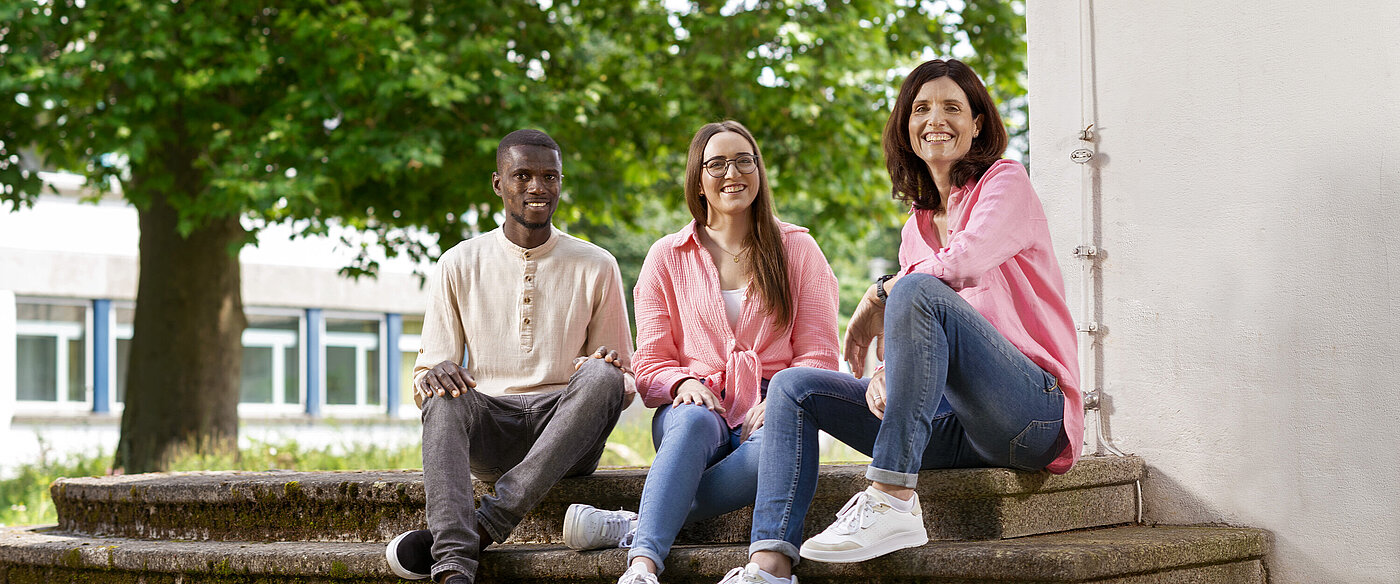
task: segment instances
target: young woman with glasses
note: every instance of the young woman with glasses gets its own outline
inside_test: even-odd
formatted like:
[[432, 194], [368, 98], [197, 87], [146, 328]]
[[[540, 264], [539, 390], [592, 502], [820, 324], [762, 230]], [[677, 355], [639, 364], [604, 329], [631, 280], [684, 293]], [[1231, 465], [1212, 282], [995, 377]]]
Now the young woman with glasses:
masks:
[[647, 256], [634, 292], [639, 344], [632, 363], [645, 405], [659, 408], [653, 419], [653, 438], [658, 452], [644, 485], [639, 514], [572, 505], [565, 517], [564, 542], [575, 550], [629, 544], [629, 568], [618, 584], [654, 583], [682, 525], [753, 504], [758, 477], [758, 453], [763, 430], [767, 380], [781, 370], [799, 366], [833, 370], [838, 367], [837, 282], [818, 245], [805, 228], [777, 221], [763, 158], [750, 132], [738, 122], [726, 121], [702, 126], [690, 144], [684, 191], [694, 222], [655, 243]]

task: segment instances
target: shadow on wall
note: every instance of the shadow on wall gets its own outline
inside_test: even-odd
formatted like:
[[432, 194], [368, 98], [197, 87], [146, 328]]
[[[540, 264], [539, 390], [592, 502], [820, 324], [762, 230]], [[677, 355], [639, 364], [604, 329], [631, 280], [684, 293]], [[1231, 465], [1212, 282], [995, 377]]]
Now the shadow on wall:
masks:
[[[1144, 522], [1149, 525], [1203, 525], [1258, 528], [1258, 526], [1206, 521], [1202, 518], [1210, 517], [1219, 518], [1229, 514], [1193, 493], [1191, 489], [1170, 477], [1161, 469], [1151, 464], [1146, 464], [1146, 477], [1142, 486], [1145, 505]], [[1313, 561], [1300, 565], [1299, 561], [1308, 557], [1316, 550], [1308, 542], [1292, 536], [1292, 532], [1280, 533], [1271, 531], [1270, 551], [1263, 560], [1269, 582], [1276, 584], [1299, 583], [1344, 582], [1354, 581], [1355, 574], [1330, 573]], [[1279, 573], [1278, 558], [1288, 558], [1286, 573]]]

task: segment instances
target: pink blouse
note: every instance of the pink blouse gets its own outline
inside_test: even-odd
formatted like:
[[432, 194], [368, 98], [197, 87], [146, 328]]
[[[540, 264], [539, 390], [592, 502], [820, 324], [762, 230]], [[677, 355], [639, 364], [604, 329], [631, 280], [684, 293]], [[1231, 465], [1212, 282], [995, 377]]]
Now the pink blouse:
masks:
[[1065, 397], [1063, 427], [1070, 443], [1046, 469], [1059, 475], [1068, 471], [1080, 456], [1084, 426], [1078, 367], [1076, 331], [1064, 297], [1064, 281], [1053, 250], [1045, 213], [1022, 164], [1005, 158], [993, 164], [978, 182], [954, 189], [948, 203], [948, 234], [936, 233], [931, 211], [915, 211], [903, 227], [899, 257], [903, 275], [916, 272], [935, 276], [957, 291], [1019, 350], [1058, 380]]
[[655, 408], [673, 401], [672, 388], [685, 378], [698, 378], [720, 395], [729, 428], [741, 425], [748, 410], [760, 401], [760, 381], [788, 367], [806, 366], [834, 370], [838, 367], [837, 315], [838, 293], [836, 278], [817, 244], [804, 227], [780, 223], [794, 303], [791, 322], [784, 329], [777, 328], [757, 297], [751, 295], [744, 304], [736, 328], [729, 325], [721, 296], [718, 272], [711, 257], [696, 236], [696, 222], [692, 222], [678, 232], [661, 238], [650, 248], [634, 291], [638, 346], [632, 360], [639, 391], [646, 406]]

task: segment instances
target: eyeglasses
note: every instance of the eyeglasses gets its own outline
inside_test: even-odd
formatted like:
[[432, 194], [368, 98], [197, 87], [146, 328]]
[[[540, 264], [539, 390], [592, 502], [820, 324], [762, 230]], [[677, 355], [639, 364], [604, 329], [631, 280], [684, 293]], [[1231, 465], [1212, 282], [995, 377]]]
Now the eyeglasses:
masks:
[[756, 171], [758, 157], [751, 155], [744, 155], [733, 159], [728, 159], [721, 157], [715, 157], [704, 163], [703, 167], [710, 176], [717, 178], [722, 178], [728, 173], [728, 166], [732, 163], [741, 174], [751, 174]]

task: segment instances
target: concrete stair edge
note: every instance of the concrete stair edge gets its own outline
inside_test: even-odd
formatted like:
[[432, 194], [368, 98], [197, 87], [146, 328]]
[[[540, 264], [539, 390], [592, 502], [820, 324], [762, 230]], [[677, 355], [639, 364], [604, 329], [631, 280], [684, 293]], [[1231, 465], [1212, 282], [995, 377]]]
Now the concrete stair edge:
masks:
[[[1271, 535], [1259, 529], [1218, 527], [1163, 527], [1129, 526], [1043, 535], [1011, 540], [972, 542], [937, 542], [860, 564], [823, 564], [806, 561], [797, 567], [803, 581], [964, 581], [1077, 582], [1135, 578], [1164, 572], [1240, 563], [1260, 563], [1271, 546]], [[0, 569], [87, 571], [186, 574], [294, 581], [395, 581], [383, 558], [384, 544], [340, 542], [175, 542], [74, 536], [33, 528], [0, 528]], [[543, 581], [610, 582], [625, 568], [625, 549], [577, 553], [557, 546], [516, 545], [491, 547], [483, 557], [479, 582]], [[716, 581], [724, 572], [745, 562], [747, 546], [676, 546], [668, 560], [667, 581]]]
[[[421, 470], [359, 470], [355, 471], [205, 471], [154, 473], [108, 477], [59, 478], [50, 488], [54, 499], [81, 499], [112, 502], [171, 503], [230, 503], [320, 499], [420, 505], [424, 503]], [[1087, 486], [1130, 483], [1142, 478], [1145, 466], [1140, 457], [1083, 457], [1069, 474], [1030, 473], [998, 468], [952, 469], [922, 472], [919, 489], [920, 497], [981, 498], [1075, 489]], [[546, 497], [546, 501], [570, 501], [585, 497], [597, 498], [599, 482], [607, 485], [606, 492], [619, 499], [635, 501], [640, 495], [647, 468], [604, 468], [588, 476], [563, 479]], [[863, 483], [865, 465], [859, 464], [822, 465], [817, 497], [848, 492], [846, 483]], [[473, 480], [478, 490], [491, 488], [488, 483]]]
[[[156, 539], [383, 541], [402, 531], [424, 526], [421, 473], [414, 471], [346, 471], [318, 473], [274, 472], [194, 472], [58, 480], [51, 489], [62, 529], [69, 532]], [[1089, 457], [1064, 476], [1002, 469], [955, 469], [923, 472], [919, 489], [931, 536], [942, 539], [995, 539], [1134, 522], [1137, 496], [1132, 483], [1143, 475], [1142, 459]], [[592, 476], [565, 479], [523, 520], [510, 541], [514, 543], [558, 543], [564, 509], [575, 501], [606, 508], [636, 510], [645, 474], [645, 469], [604, 470]], [[815, 534], [852, 494], [865, 486], [864, 465], [824, 466], [806, 528]], [[683, 543], [747, 542], [751, 507], [686, 527], [679, 540]], [[478, 494], [491, 487], [479, 482]]]

